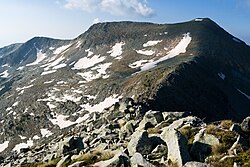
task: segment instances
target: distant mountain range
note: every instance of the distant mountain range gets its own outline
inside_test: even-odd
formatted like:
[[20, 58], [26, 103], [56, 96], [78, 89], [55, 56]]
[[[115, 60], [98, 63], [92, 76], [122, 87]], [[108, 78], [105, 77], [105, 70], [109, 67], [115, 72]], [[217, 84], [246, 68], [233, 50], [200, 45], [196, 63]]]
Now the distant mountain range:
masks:
[[[59, 134], [72, 125], [79, 124], [85, 120], [94, 112], [101, 112], [105, 109], [121, 99], [132, 98], [136, 103], [140, 103], [148, 110], [189, 112], [207, 121], [214, 121], [224, 119], [229, 119], [240, 121], [250, 114], [250, 47], [241, 40], [231, 35], [207, 17], [176, 24], [160, 24], [129, 22], [119, 22], [99, 23], [92, 26], [85, 32], [73, 40], [60, 40], [42, 37], [36, 37], [24, 43], [11, 45], [0, 49], [0, 144], [9, 141], [8, 145], [1, 153], [8, 154], [15, 150], [20, 151], [19, 142], [27, 143], [37, 135], [40, 140], [45, 140], [42, 131], [55, 134]], [[33, 140], [30, 145], [37, 142]]]

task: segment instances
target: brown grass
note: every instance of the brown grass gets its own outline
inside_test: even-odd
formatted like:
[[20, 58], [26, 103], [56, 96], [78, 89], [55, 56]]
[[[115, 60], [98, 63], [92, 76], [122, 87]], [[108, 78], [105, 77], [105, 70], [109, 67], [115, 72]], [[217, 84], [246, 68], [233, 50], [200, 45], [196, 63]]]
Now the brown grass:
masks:
[[163, 131], [159, 128], [148, 128], [147, 130], [148, 134], [159, 134]]
[[220, 127], [222, 127], [224, 129], [228, 129], [233, 125], [233, 121], [231, 120], [223, 120], [222, 122], [221, 120]]

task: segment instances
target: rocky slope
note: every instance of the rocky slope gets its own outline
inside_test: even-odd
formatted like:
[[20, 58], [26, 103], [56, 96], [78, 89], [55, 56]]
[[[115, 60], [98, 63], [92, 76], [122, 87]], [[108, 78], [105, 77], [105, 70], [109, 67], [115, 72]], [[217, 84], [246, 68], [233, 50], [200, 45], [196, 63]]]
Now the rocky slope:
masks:
[[[250, 47], [240, 40], [228, 33], [211, 20], [204, 18], [176, 24], [161, 24], [126, 22], [99, 23], [92, 26], [83, 34], [72, 40], [60, 40], [41, 37], [36, 37], [22, 44], [15, 44], [0, 49], [0, 155], [7, 159], [4, 164], [11, 161], [17, 165], [21, 159], [26, 157], [25, 163], [35, 162], [27, 159], [26, 152], [20, 156], [20, 152], [30, 147], [44, 144], [43, 153], [38, 153], [37, 161], [42, 162], [50, 147], [65, 137], [60, 135], [71, 131], [82, 136], [91, 121], [100, 121], [109, 113], [104, 109], [119, 101], [123, 101], [128, 98], [132, 98], [135, 104], [140, 104], [137, 114], [132, 115], [136, 127], [147, 111], [151, 110], [165, 112], [190, 112], [193, 116], [197, 116], [205, 122], [227, 119], [240, 122], [250, 114], [250, 90], [249, 86], [250, 78]], [[123, 111], [114, 118], [126, 116]], [[91, 128], [100, 129], [101, 122]], [[88, 149], [93, 150], [96, 145], [89, 144]], [[85, 153], [89, 152], [81, 147], [79, 149]], [[115, 140], [115, 136], [110, 137], [111, 143]], [[115, 132], [119, 134], [117, 127], [123, 127], [116, 125]], [[115, 141], [115, 147], [121, 146]], [[63, 154], [53, 157], [61, 158]], [[129, 142], [129, 139], [119, 142]], [[92, 131], [85, 135], [92, 135]], [[127, 148], [125, 143], [122, 148]], [[34, 150], [28, 154], [34, 154]]]
[[201, 119], [184, 112], [163, 112], [150, 110], [145, 113], [143, 105], [134, 102], [131, 98], [126, 100], [118, 102], [109, 108], [102, 114], [95, 112], [83, 122], [75, 126], [66, 129], [62, 133], [54, 135], [48, 135], [37, 144], [29, 148], [24, 148], [17, 152], [2, 159], [2, 166], [19, 166], [24, 167], [36, 166], [40, 167], [49, 166], [65, 167], [92, 166], [98, 167], [113, 166], [120, 167], [139, 166], [150, 167], [181, 166], [190, 167], [194, 166], [198, 167], [223, 166], [250, 166], [249, 134], [250, 130], [250, 117], [246, 118], [241, 124], [226, 120], [216, 122], [208, 124], [204, 123]]

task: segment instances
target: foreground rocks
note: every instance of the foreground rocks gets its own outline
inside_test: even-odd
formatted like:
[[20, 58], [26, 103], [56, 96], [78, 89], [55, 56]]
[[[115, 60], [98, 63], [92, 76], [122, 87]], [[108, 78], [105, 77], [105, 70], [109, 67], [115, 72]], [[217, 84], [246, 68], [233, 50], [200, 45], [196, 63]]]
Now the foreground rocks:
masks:
[[54, 134], [51, 138], [46, 141], [42, 141], [34, 146], [20, 152], [0, 159], [1, 166], [26, 166], [24, 165], [38, 166], [42, 165], [62, 167], [68, 166], [73, 167], [88, 166], [105, 167], [103, 166], [111, 167], [128, 166], [136, 167], [140, 166], [151, 167], [181, 166], [190, 167], [196, 166], [200, 167], [244, 165], [250, 165], [249, 136], [247, 129], [247, 119], [242, 122], [241, 126], [230, 121], [224, 121], [207, 124], [200, 119], [183, 112], [170, 112], [148, 111], [145, 113], [140, 109], [143, 107], [130, 100], [129, 103], [116, 104], [104, 111], [104, 113], [93, 113], [90, 118], [80, 124], [76, 125], [59, 135]]

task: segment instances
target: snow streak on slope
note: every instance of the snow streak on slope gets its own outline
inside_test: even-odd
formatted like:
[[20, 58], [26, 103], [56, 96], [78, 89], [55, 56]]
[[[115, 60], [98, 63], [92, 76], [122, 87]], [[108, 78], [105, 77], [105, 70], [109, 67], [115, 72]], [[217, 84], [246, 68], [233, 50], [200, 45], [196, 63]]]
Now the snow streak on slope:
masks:
[[5, 72], [0, 73], [0, 77], [4, 78], [8, 78], [9, 75], [8, 70], [3, 71]]
[[46, 54], [41, 52], [43, 51], [41, 50], [38, 51], [37, 49], [37, 56], [35, 57], [37, 57], [35, 61], [31, 63], [26, 65], [27, 66], [37, 65], [38, 64], [46, 58]]
[[250, 96], [238, 89], [237, 90], [248, 99], [250, 100]]
[[75, 69], [77, 70], [82, 69], [86, 69], [95, 65], [96, 64], [101, 62], [105, 60], [105, 57], [100, 57], [100, 55], [94, 55], [93, 57], [89, 58], [85, 57], [78, 60], [79, 61], [75, 63], [73, 68], [71, 69]]
[[153, 41], [148, 41], [148, 42], [143, 44], [143, 48], [144, 47], [154, 46], [161, 42], [163, 41], [161, 40], [157, 40]]
[[166, 60], [174, 57], [182, 53], [185, 53], [186, 51], [187, 46], [188, 46], [192, 39], [190, 36], [190, 33], [186, 33], [188, 34], [184, 34], [184, 36], [180, 42], [179, 42], [175, 48], [170, 51], [169, 52], [167, 55], [155, 61], [150, 62], [145, 64], [141, 67], [141, 71], [144, 71], [154, 68], [157, 64]]
[[156, 52], [152, 50], [137, 50], [135, 51], [139, 54], [150, 56], [154, 54]]
[[2, 152], [7, 148], [8, 148], [9, 141], [5, 141], [4, 143], [0, 144], [0, 154]]
[[121, 55], [122, 53], [122, 46], [126, 44], [123, 42], [119, 42], [121, 43], [117, 43], [111, 48], [113, 49], [109, 51], [106, 53], [110, 53], [110, 56], [115, 57], [117, 57]]
[[16, 145], [13, 149], [13, 151], [17, 151], [19, 153], [22, 148], [27, 148], [33, 146], [34, 142], [33, 144], [33, 140], [30, 139], [26, 142], [28, 143], [21, 143]]
[[67, 49], [72, 45], [70, 43], [69, 45], [65, 45], [58, 48], [52, 53], [54, 54], [59, 54], [66, 50]]
[[114, 96], [111, 96], [107, 98], [103, 101], [98, 104], [92, 106], [88, 103], [83, 105], [81, 105], [81, 107], [90, 112], [96, 112], [94, 111], [101, 112], [104, 110], [104, 109], [109, 107], [120, 100], [118, 99], [122, 97], [117, 95], [112, 95]]

